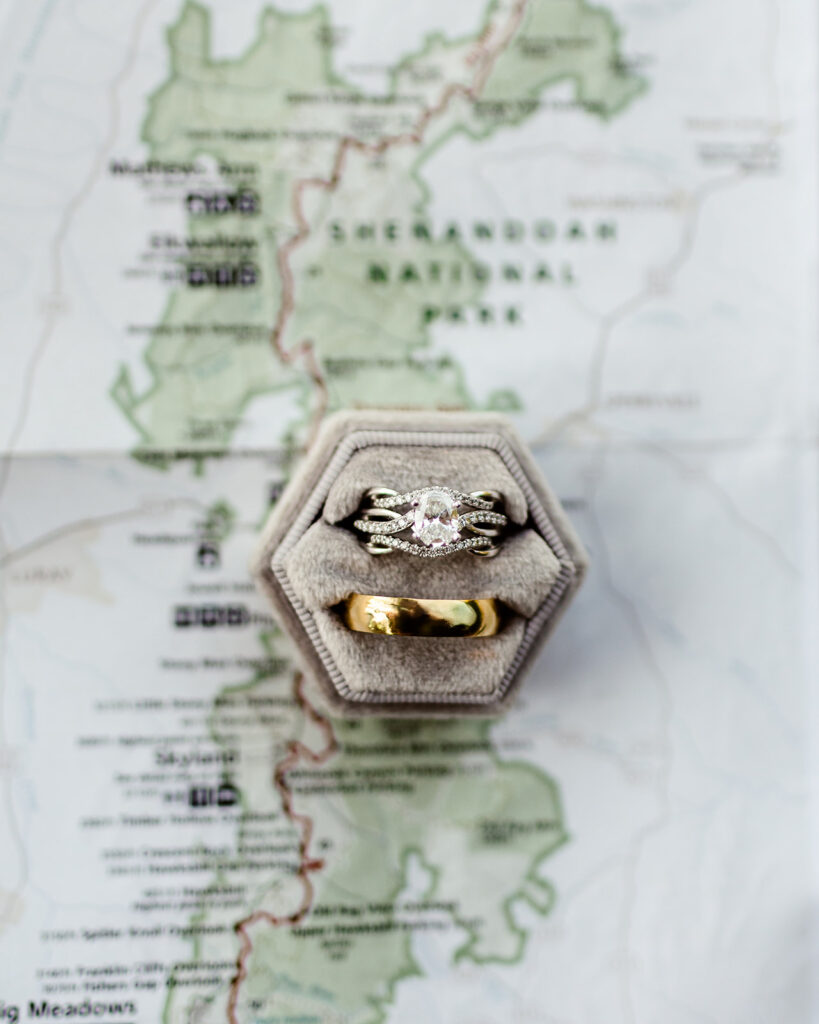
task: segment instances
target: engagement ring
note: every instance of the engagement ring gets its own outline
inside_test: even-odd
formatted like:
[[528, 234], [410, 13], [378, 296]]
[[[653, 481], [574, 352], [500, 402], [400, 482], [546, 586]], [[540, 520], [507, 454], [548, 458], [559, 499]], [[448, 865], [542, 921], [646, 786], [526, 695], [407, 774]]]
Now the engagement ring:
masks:
[[364, 545], [371, 554], [378, 555], [400, 550], [420, 557], [438, 557], [465, 550], [484, 557], [490, 557], [498, 553], [500, 541], [509, 522], [507, 516], [496, 509], [502, 504], [501, 494], [491, 491], [477, 491], [467, 494], [442, 486], [433, 485], [402, 494], [387, 488], [373, 488], [366, 493], [352, 526], [367, 538]]

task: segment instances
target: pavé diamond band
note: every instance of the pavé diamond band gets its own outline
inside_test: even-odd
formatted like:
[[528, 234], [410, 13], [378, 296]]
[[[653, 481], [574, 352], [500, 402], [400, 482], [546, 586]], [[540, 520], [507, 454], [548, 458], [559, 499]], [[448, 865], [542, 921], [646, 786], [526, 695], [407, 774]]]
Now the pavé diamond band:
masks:
[[500, 540], [509, 524], [507, 516], [498, 510], [503, 498], [495, 491], [476, 491], [468, 494], [439, 485], [432, 485], [403, 494], [387, 488], [373, 488], [366, 493], [352, 526], [366, 537], [365, 547], [373, 555], [385, 554], [398, 550], [422, 557], [438, 557], [464, 550], [489, 558], [498, 552]]
[[503, 628], [507, 613], [505, 606], [495, 598], [467, 599], [431, 599], [369, 595], [351, 593], [339, 608], [344, 622], [351, 631], [382, 635], [413, 637], [435, 637], [470, 638], [494, 636]]

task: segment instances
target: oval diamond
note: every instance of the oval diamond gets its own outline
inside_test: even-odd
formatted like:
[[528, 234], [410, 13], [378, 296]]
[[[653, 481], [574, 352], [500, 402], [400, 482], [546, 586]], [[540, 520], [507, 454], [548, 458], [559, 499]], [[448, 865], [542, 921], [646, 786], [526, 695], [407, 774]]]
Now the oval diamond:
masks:
[[435, 548], [458, 541], [460, 536], [459, 525], [458, 503], [443, 489], [429, 488], [420, 498], [415, 509], [412, 532], [416, 539], [428, 547]]

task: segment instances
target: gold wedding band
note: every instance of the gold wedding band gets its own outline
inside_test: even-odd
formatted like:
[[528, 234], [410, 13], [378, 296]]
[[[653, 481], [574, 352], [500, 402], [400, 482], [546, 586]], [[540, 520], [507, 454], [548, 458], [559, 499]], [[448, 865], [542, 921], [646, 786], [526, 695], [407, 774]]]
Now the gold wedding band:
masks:
[[419, 599], [403, 597], [380, 596], [352, 593], [341, 605], [343, 620], [350, 630], [372, 634], [421, 637], [453, 637], [466, 638], [494, 636], [501, 630], [504, 620], [504, 605], [494, 598], [476, 599]]

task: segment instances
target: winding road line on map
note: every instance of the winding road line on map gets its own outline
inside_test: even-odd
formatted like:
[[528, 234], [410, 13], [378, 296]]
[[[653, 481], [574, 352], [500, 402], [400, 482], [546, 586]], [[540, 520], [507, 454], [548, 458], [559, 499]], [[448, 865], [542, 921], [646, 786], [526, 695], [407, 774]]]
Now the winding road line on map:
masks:
[[274, 768], [274, 784], [281, 797], [282, 807], [285, 816], [300, 829], [299, 850], [299, 866], [296, 874], [301, 879], [303, 894], [301, 902], [295, 911], [287, 915], [275, 915], [259, 909], [233, 926], [240, 940], [240, 950], [237, 960], [237, 971], [231, 982], [228, 1004], [228, 1020], [233, 1024], [237, 1024], [238, 1019], [236, 1013], [241, 985], [247, 976], [247, 962], [253, 948], [248, 929], [262, 920], [275, 927], [298, 924], [311, 909], [314, 891], [310, 875], [324, 867], [323, 859], [311, 857], [309, 850], [313, 835], [313, 821], [309, 816], [295, 811], [293, 805], [293, 795], [287, 781], [287, 774], [303, 760], [319, 766], [331, 758], [338, 748], [329, 720], [320, 714], [308, 701], [303, 691], [304, 676], [297, 672], [294, 683], [294, 696], [297, 704], [308, 718], [319, 727], [327, 741], [317, 753], [298, 740], [290, 741], [286, 755]]
[[348, 154], [352, 150], [377, 156], [392, 148], [404, 145], [422, 145], [425, 131], [431, 121], [444, 112], [455, 97], [461, 96], [473, 101], [477, 100], [498, 57], [514, 36], [522, 20], [529, 0], [518, 0], [497, 44], [492, 49], [485, 45], [492, 26], [488, 24], [479, 37], [473, 50], [466, 58], [468, 64], [481, 62], [471, 85], [453, 83], [446, 87], [437, 103], [425, 110], [412, 131], [384, 138], [374, 143], [363, 142], [352, 136], [344, 136], [340, 141], [330, 176], [326, 178], [312, 177], [299, 180], [294, 186], [292, 205], [298, 231], [277, 250], [277, 261], [282, 283], [282, 299], [271, 335], [272, 346], [283, 364], [288, 365], [302, 358], [319, 394], [319, 402], [314, 414], [308, 441], [312, 439], [328, 406], [327, 385], [315, 351], [315, 344], [310, 338], [303, 338], [290, 349], [283, 347], [283, 335], [294, 308], [295, 283], [290, 261], [293, 252], [310, 236], [311, 230], [303, 208], [303, 195], [306, 190], [316, 188], [332, 193], [340, 183]]
[[[330, 177], [301, 179], [293, 188], [293, 211], [300, 229], [278, 250], [277, 259], [283, 284], [282, 300], [271, 336], [272, 345], [283, 364], [290, 364], [302, 357], [321, 397], [315, 414], [311, 434], [315, 431], [327, 407], [327, 388], [311, 339], [303, 339], [289, 350], [283, 347], [282, 337], [294, 307], [294, 279], [289, 260], [294, 250], [310, 236], [310, 227], [303, 210], [302, 197], [307, 188], [320, 188], [332, 193], [339, 185], [349, 151], [353, 149], [377, 155], [399, 145], [421, 145], [426, 128], [432, 119], [444, 112], [454, 97], [460, 95], [475, 101], [484, 87], [495, 61], [514, 36], [524, 15], [528, 0], [518, 0], [496, 45], [490, 49], [485, 44], [492, 25], [484, 29], [467, 61], [480, 64], [471, 86], [453, 83], [444, 90], [438, 102], [423, 112], [414, 131], [385, 138], [376, 143], [365, 143], [346, 135], [340, 142]], [[287, 782], [287, 774], [303, 759], [317, 766], [328, 760], [337, 751], [337, 743], [329, 721], [310, 704], [303, 691], [303, 676], [297, 674], [295, 682], [295, 698], [301, 709], [325, 734], [328, 742], [318, 753], [298, 741], [290, 742], [286, 756], [274, 769], [274, 784], [281, 796], [284, 815], [301, 829], [299, 848], [300, 863], [297, 873], [303, 884], [303, 897], [297, 908], [289, 915], [275, 915], [259, 909], [233, 926], [240, 942], [236, 973], [231, 981], [227, 1010], [228, 1024], [239, 1024], [237, 1013], [241, 986], [247, 976], [249, 958], [253, 950], [249, 929], [261, 921], [275, 927], [296, 925], [308, 914], [312, 906], [314, 891], [310, 875], [324, 867], [323, 860], [311, 857], [309, 849], [313, 833], [312, 818], [294, 811], [292, 793]]]

